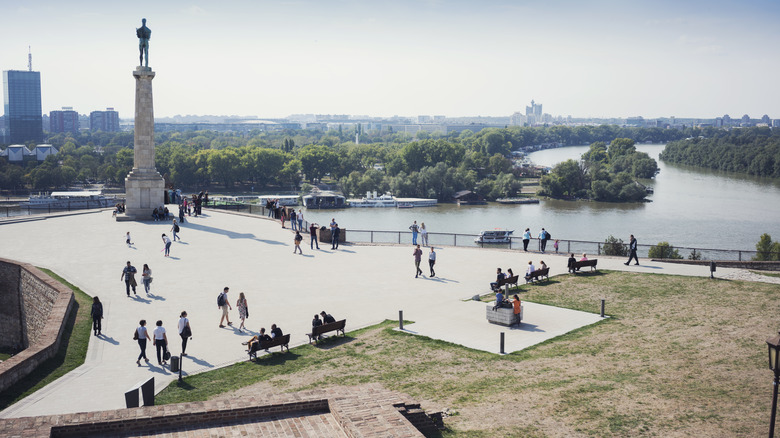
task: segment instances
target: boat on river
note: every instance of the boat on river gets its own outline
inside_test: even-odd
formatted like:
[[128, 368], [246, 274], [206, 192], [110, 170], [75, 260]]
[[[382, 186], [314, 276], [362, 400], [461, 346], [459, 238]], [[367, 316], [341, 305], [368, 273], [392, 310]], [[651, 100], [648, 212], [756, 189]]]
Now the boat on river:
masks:
[[475, 243], [488, 243], [503, 244], [510, 243], [513, 230], [501, 229], [497, 228], [492, 230], [485, 230], [480, 232], [479, 236], [474, 239]]
[[20, 204], [31, 209], [77, 209], [112, 207], [121, 200], [113, 196], [110, 197], [103, 195], [101, 191], [56, 191], [49, 194], [42, 194], [30, 196], [28, 201]]
[[539, 199], [533, 198], [500, 198], [495, 201], [501, 204], [538, 204], [540, 203]]
[[377, 197], [377, 192], [366, 192], [366, 196], [361, 199], [349, 199], [347, 201], [351, 207], [362, 208], [370, 207], [371, 208], [376, 208], [397, 207], [397, 199], [388, 193]]

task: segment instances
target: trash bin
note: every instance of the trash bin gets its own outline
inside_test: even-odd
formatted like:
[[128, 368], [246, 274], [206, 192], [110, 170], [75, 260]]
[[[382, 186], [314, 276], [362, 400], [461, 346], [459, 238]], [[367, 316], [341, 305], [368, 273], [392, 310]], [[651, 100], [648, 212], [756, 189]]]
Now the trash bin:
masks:
[[170, 359], [170, 368], [171, 372], [178, 372], [180, 367], [180, 357], [178, 356], [174, 356], [172, 355]]

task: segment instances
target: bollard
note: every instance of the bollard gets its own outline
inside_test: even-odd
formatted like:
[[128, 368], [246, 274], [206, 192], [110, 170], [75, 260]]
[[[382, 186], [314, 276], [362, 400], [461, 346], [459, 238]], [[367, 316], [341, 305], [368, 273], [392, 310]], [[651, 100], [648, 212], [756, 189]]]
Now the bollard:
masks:
[[505, 354], [505, 332], [501, 332], [500, 335], [500, 354]]
[[399, 310], [399, 329], [402, 330], [403, 330], [403, 311], [401, 310]]
[[182, 372], [183, 358], [183, 354], [179, 356], [179, 364], [178, 375], [179, 373], [178, 380], [180, 382], [182, 382]]
[[600, 311], [600, 315], [602, 318], [605, 317], [605, 299], [601, 299]]

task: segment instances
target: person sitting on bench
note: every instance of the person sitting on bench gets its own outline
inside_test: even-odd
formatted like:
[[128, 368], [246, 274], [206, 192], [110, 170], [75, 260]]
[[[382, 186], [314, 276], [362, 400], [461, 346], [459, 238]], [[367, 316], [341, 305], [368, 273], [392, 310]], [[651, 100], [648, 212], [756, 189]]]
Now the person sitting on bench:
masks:
[[336, 322], [335, 318], [331, 315], [327, 313], [324, 311], [323, 310], [320, 314], [322, 317], [323, 324], [327, 324]]
[[257, 349], [261, 341], [268, 341], [272, 338], [265, 333], [265, 328], [260, 328], [260, 334], [252, 337], [248, 342], [244, 343], [248, 347], [247, 351], [250, 352]]
[[508, 268], [507, 271], [507, 278], [509, 278], [514, 277], [514, 276], [513, 272], [511, 268]]
[[569, 273], [573, 273], [576, 271], [575, 264], [576, 266], [576, 261], [575, 257], [573, 253], [571, 253], [569, 258], [568, 261], [567, 265]]
[[491, 282], [490, 284], [491, 290], [495, 290], [497, 289], [499, 284], [502, 280], [506, 278], [506, 274], [504, 274], [501, 270], [501, 268], [497, 268], [497, 275], [496, 282]]
[[530, 281], [532, 277], [531, 275], [535, 270], [535, 268], [531, 260], [528, 263], [528, 268], [525, 277], [526, 281]]
[[282, 331], [276, 324], [272, 324], [271, 329], [271, 338], [273, 339], [278, 337], [282, 337], [283, 335]]

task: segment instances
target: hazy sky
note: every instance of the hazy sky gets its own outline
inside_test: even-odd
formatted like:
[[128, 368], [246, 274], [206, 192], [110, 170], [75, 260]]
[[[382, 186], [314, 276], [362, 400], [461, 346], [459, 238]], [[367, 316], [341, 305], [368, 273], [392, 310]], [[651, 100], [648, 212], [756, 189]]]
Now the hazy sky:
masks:
[[620, 1], [492, 0], [470, 1], [428, 0], [359, 1], [343, 0], [282, 1], [228, 0], [206, 2], [162, 1], [0, 1], [4, 37], [0, 43], [0, 69], [26, 69], [28, 46], [32, 46], [34, 70], [41, 72], [44, 113], [69, 105], [82, 114], [114, 106], [123, 118], [132, 118], [134, 99], [133, 69], [138, 65], [138, 41], [134, 33], [144, 16], [153, 32], [150, 44], [150, 65], [157, 74], [153, 82], [155, 113], [157, 117], [190, 114], [284, 116], [295, 113], [391, 115], [506, 116], [523, 109], [533, 99], [543, 104], [545, 113], [591, 117], [712, 117], [724, 115], [780, 118], [780, 1]]

